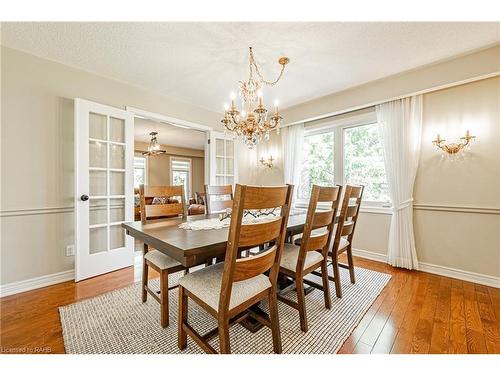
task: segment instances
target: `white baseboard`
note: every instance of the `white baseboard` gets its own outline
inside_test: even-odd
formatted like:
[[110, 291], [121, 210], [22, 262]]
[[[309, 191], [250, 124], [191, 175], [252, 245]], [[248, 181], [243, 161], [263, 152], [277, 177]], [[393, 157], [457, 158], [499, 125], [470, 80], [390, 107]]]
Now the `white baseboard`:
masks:
[[500, 288], [500, 277], [496, 277], [458, 269], [437, 265], [421, 262], [419, 262], [419, 270], [425, 272], [439, 275], [462, 280], [492, 287]]
[[[15, 294], [40, 288], [72, 280], [74, 280], [74, 269], [70, 270], [30, 279], [3, 285], [0, 286], [0, 297], [4, 297]], [[421, 271], [448, 277], [493, 287], [500, 288], [500, 278], [492, 276], [431, 264], [423, 262], [419, 262], [419, 267]], [[358, 249], [353, 249], [353, 255], [363, 258], [379, 262], [386, 263], [386, 255], [370, 251]]]
[[[419, 262], [419, 269], [420, 271], [439, 275], [479, 284], [497, 288], [500, 288], [500, 277], [491, 276], [453, 268], [421, 262]], [[353, 255], [363, 258], [384, 263], [386, 263], [387, 258], [385, 254], [382, 254], [365, 250], [357, 249], [353, 249]]]
[[60, 283], [67, 281], [74, 280], [75, 271], [73, 269], [61, 272], [43, 276], [11, 283], [3, 285], [0, 285], [0, 297], [4, 297], [15, 294], [36, 289]]

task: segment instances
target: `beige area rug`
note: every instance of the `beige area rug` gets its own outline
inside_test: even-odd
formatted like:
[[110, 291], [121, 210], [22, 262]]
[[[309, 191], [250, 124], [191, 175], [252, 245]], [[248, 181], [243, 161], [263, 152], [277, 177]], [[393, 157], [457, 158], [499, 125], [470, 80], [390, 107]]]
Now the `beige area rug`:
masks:
[[[141, 302], [139, 283], [119, 290], [63, 307], [59, 309], [66, 352], [71, 354], [102, 353], [136, 353], [149, 354], [202, 353], [201, 349], [188, 337], [188, 348], [180, 353], [177, 347], [177, 309], [178, 289], [170, 290], [170, 326], [165, 329], [160, 328], [160, 306], [151, 296], [145, 304]], [[300, 329], [298, 311], [278, 301], [283, 353], [307, 353], [316, 354], [337, 352], [390, 279], [390, 275], [356, 267], [356, 284], [350, 284], [348, 270], [341, 269], [343, 296], [340, 300], [335, 297], [334, 286], [331, 281], [332, 308], [328, 311], [324, 306], [323, 291], [314, 290], [306, 296], [306, 303], [309, 331], [304, 334]], [[230, 328], [231, 349], [233, 353], [273, 353], [271, 331], [266, 326], [253, 334], [237, 323]], [[216, 327], [216, 320], [190, 300], [189, 309], [189, 323], [202, 334]], [[218, 350], [218, 337], [213, 337], [211, 344]], [[180, 273], [171, 275], [171, 283], [175, 282]], [[158, 280], [151, 280], [152, 287], [158, 288]], [[289, 291], [289, 298], [295, 297], [295, 291]], [[268, 312], [266, 303], [262, 303], [262, 308]]]

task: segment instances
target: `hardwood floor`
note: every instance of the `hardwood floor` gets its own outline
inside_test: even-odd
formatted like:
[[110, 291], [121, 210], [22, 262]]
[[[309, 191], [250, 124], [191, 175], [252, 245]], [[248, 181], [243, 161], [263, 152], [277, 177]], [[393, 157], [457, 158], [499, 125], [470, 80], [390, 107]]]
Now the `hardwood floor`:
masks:
[[[339, 351], [341, 353], [500, 353], [500, 290], [476, 284], [421, 272], [413, 272], [393, 268], [385, 264], [358, 258], [354, 258], [357, 266], [391, 274], [392, 278]], [[124, 287], [140, 279], [140, 266], [131, 267], [77, 283], [71, 281], [40, 289], [2, 298], [0, 302], [0, 353], [64, 353], [64, 349], [58, 307]], [[151, 278], [159, 276], [151, 271]]]

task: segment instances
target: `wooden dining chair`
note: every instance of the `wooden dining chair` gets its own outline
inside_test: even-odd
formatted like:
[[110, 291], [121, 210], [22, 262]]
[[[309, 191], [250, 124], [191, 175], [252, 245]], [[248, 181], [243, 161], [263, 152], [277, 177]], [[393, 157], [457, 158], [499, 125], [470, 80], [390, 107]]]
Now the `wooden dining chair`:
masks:
[[[333, 245], [328, 254], [332, 261], [333, 272], [334, 276], [328, 278], [335, 282], [336, 296], [340, 299], [342, 296], [340, 273], [340, 267], [345, 268], [349, 270], [350, 278], [351, 283], [355, 284], [355, 279], [354, 266], [352, 254], [352, 243], [364, 190], [364, 186], [359, 186], [347, 185], [344, 192], [344, 196], [339, 216]], [[346, 252], [348, 264], [341, 264], [338, 259], [339, 255]]]
[[214, 186], [216, 185], [205, 185], [206, 202], [207, 212], [209, 214], [226, 211], [227, 208], [232, 208], [233, 204], [233, 192], [232, 185]]
[[[180, 263], [171, 257], [155, 249], [149, 249], [148, 245], [144, 244], [143, 272], [142, 277], [142, 301], [146, 303], [148, 293], [156, 300], [160, 303], [161, 311], [161, 326], [164, 328], [169, 325], [168, 291], [178, 286], [169, 287], [168, 282], [168, 274], [186, 270]], [[146, 224], [153, 219], [160, 219], [165, 217], [186, 216], [186, 209], [183, 186], [146, 186], [141, 184], [139, 189], [141, 218], [142, 223]], [[160, 274], [160, 289], [159, 294], [148, 287], [148, 272], [150, 266]]]
[[[179, 281], [179, 302], [178, 345], [181, 350], [186, 348], [188, 335], [207, 353], [216, 353], [215, 349], [207, 341], [218, 333], [220, 353], [230, 353], [229, 326], [251, 316], [272, 330], [273, 348], [276, 353], [282, 352], [277, 305], [277, 278], [279, 271], [280, 258], [286, 231], [293, 186], [263, 187], [236, 185], [236, 190], [224, 262], [218, 263], [182, 277]], [[218, 320], [218, 327], [202, 336], [192, 328], [188, 321], [188, 300], [190, 298]], [[280, 215], [271, 219], [256, 223], [246, 224], [242, 223], [244, 210], [262, 209], [280, 207]], [[272, 242], [271, 247], [256, 256], [245, 258], [238, 258], [239, 249]], [[268, 299], [270, 314], [267, 318], [248, 309], [263, 299]]]
[[[285, 243], [280, 264], [280, 273], [295, 280], [294, 284], [297, 294], [297, 302], [284, 297], [283, 293], [278, 294], [278, 299], [299, 311], [301, 331], [307, 332], [308, 328], [305, 301], [304, 283], [323, 291], [326, 309], [331, 309], [331, 301], [327, 271], [328, 251], [332, 237], [334, 223], [340, 199], [342, 186], [326, 187], [313, 185], [303, 233], [299, 246], [289, 243]], [[321, 285], [309, 280], [305, 280], [304, 276], [311, 273], [321, 267], [322, 281]], [[318, 211], [318, 203], [325, 203], [329, 203], [329, 209]]]

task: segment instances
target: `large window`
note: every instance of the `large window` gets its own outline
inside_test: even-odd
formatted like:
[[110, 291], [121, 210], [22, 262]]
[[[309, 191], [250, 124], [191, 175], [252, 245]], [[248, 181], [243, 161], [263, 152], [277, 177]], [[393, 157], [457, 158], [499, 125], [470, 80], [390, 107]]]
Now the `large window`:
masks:
[[337, 123], [330, 126], [324, 126], [319, 129], [306, 129], [303, 147], [303, 159], [299, 186], [297, 192], [299, 203], [306, 204], [310, 196], [312, 185], [356, 184], [365, 185], [363, 200], [366, 205], [373, 205], [380, 206], [389, 204], [388, 188], [385, 171], [382, 146], [377, 124], [365, 121], [358, 125]]
[[171, 185], [184, 185], [185, 199], [188, 200], [191, 196], [191, 180], [192, 176], [191, 167], [191, 159], [187, 158], [180, 158], [170, 157], [171, 177]]
[[138, 188], [141, 184], [147, 184], [147, 162], [145, 157], [134, 157], [134, 188]]
[[378, 123], [353, 127], [344, 129], [344, 180], [346, 183], [365, 185], [363, 200], [367, 202], [378, 202], [385, 203], [389, 202], [389, 196], [384, 163], [382, 146], [378, 130]]
[[322, 133], [306, 135], [303, 146], [303, 159], [302, 163], [303, 167], [301, 171], [300, 182], [298, 190], [298, 198], [302, 200], [308, 200], [310, 195], [313, 184], [324, 185], [334, 185], [334, 135], [332, 131]]

